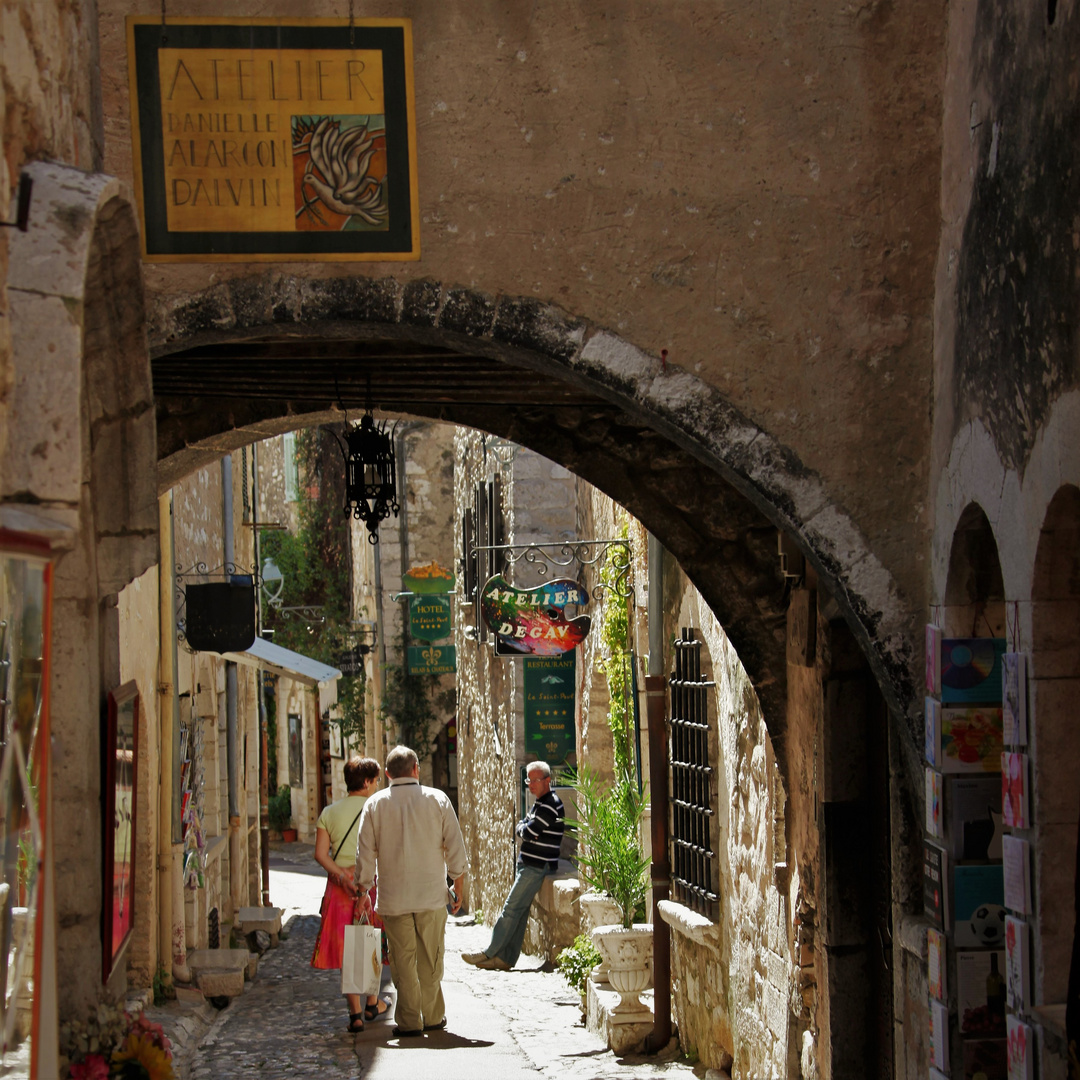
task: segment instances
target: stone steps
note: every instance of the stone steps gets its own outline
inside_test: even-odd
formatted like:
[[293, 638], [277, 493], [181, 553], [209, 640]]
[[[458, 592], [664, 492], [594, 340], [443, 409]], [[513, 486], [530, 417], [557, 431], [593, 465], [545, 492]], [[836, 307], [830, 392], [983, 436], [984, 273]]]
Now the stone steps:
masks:
[[243, 993], [245, 980], [254, 978], [257, 970], [258, 954], [250, 952], [246, 949], [207, 949], [188, 951], [187, 960], [194, 986], [207, 998], [224, 996], [235, 997]]

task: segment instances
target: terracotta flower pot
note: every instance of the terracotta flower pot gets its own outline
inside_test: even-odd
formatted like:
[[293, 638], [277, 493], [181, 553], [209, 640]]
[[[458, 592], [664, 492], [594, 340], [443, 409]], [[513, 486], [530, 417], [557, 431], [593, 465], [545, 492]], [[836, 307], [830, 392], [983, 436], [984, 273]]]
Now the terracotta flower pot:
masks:
[[289, 843], [296, 842], [298, 837], [297, 829], [293, 828], [286, 828], [281, 830], [281, 833], [283, 842]]

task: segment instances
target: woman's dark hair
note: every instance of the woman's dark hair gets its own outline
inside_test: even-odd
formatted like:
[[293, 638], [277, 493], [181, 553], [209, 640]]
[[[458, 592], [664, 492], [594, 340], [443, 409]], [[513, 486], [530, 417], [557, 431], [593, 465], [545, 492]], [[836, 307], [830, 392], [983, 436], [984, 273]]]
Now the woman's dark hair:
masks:
[[353, 756], [344, 766], [344, 777], [347, 789], [351, 792], [361, 790], [370, 780], [379, 776], [381, 770], [378, 762], [371, 758]]

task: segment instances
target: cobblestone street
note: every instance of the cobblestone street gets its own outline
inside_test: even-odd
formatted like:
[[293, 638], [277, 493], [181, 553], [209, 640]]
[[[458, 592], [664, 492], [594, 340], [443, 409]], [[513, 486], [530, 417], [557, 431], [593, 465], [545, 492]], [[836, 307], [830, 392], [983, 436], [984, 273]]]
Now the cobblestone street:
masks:
[[274, 851], [270, 896], [285, 909], [289, 937], [262, 957], [256, 978], [247, 984], [244, 994], [219, 1013], [208, 1004], [190, 1010], [175, 1003], [147, 1014], [163, 1022], [176, 1043], [176, 1058], [180, 1080], [230, 1080], [253, 1077], [263, 1080], [305, 1077], [333, 1080], [362, 1077], [366, 1080], [470, 1080], [550, 1077], [554, 1080], [612, 1080], [616, 1078], [692, 1077], [705, 1075], [681, 1059], [675, 1042], [661, 1057], [617, 1057], [582, 1024], [579, 999], [558, 973], [542, 970], [539, 959], [523, 956], [514, 972], [479, 971], [461, 962], [460, 953], [481, 950], [489, 939], [490, 929], [462, 920], [448, 924], [444, 988], [447, 1005], [447, 1030], [402, 1040], [392, 1036], [392, 1011], [358, 1035], [349, 1035], [338, 972], [313, 970], [309, 963], [318, 927], [317, 907], [324, 877], [310, 872], [310, 848], [291, 844], [289, 852]]

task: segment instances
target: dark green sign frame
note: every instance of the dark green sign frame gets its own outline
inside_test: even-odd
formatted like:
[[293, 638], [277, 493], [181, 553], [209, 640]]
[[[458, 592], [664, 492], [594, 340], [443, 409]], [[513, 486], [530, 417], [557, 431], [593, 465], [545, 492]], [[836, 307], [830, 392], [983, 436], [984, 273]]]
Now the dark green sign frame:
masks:
[[527, 656], [523, 658], [524, 694], [524, 728], [525, 750], [527, 756], [544, 760], [553, 766], [562, 765], [576, 750], [576, 649], [556, 656]]

